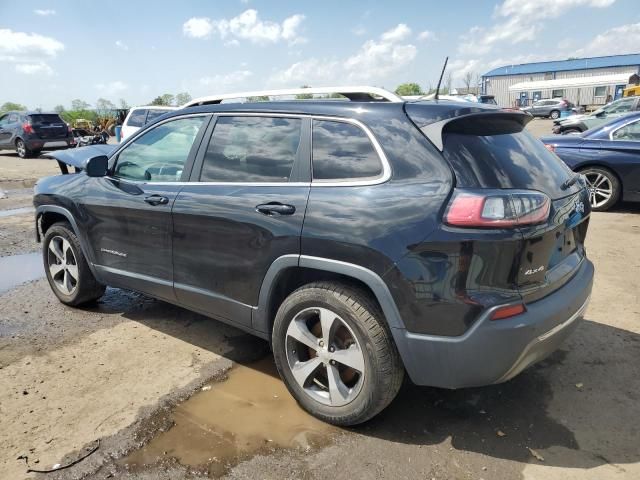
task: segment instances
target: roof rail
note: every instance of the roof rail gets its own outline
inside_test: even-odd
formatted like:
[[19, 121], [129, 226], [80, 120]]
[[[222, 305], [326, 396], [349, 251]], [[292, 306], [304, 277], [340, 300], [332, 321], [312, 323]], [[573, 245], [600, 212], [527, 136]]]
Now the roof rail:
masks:
[[339, 86], [337, 87], [315, 87], [288, 89], [256, 91], [222, 94], [202, 97], [194, 99], [184, 104], [181, 108], [211, 104], [218, 104], [225, 100], [266, 96], [270, 97], [279, 96], [289, 96], [307, 94], [328, 94], [337, 93], [347, 98], [352, 101], [372, 101], [405, 102], [402, 98], [394, 93], [379, 87], [363, 86]]

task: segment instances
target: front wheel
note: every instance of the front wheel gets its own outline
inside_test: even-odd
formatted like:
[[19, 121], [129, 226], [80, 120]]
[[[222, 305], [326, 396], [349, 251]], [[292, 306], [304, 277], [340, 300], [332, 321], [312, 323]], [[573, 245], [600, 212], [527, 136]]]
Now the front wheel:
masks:
[[303, 408], [312, 415], [328, 423], [345, 426], [359, 424], [373, 417], [383, 409], [395, 398], [403, 381], [404, 371], [398, 352], [379, 306], [367, 293], [357, 288], [338, 283], [322, 282], [301, 287], [286, 298], [277, 312], [272, 337], [273, 350], [277, 368], [289, 391]]
[[576, 128], [568, 128], [562, 131], [563, 136], [564, 135], [573, 135], [582, 133], [580, 129]]
[[606, 211], [616, 204], [620, 196], [620, 183], [617, 177], [610, 171], [601, 167], [589, 167], [580, 171], [586, 177], [590, 203], [594, 211]]
[[95, 301], [103, 295], [106, 287], [97, 282], [90, 269], [82, 251], [78, 239], [68, 223], [60, 222], [51, 226], [46, 232], [43, 242], [43, 258], [46, 276], [54, 293], [62, 303], [72, 306], [78, 306]]

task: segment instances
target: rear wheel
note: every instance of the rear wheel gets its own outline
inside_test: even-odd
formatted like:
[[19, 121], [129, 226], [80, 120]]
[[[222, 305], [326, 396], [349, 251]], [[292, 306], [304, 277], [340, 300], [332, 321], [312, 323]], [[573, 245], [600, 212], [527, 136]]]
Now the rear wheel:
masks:
[[554, 110], [550, 112], [550, 118], [556, 120], [554, 119], [558, 119], [560, 116], [560, 112], [558, 110]]
[[391, 402], [398, 392], [404, 378], [404, 370], [398, 353], [380, 309], [367, 293], [343, 284], [321, 282], [302, 287], [287, 297], [278, 310], [274, 325], [272, 340], [275, 360], [280, 374], [290, 392], [307, 412], [324, 421], [337, 425], [352, 425], [364, 422], [377, 414]]
[[25, 142], [21, 139], [17, 139], [15, 143], [17, 155], [21, 158], [29, 158], [32, 154], [32, 153], [27, 147]]
[[579, 171], [586, 177], [590, 203], [594, 211], [606, 211], [616, 204], [620, 196], [620, 183], [617, 177], [610, 170], [600, 167], [589, 167]]
[[62, 303], [72, 306], [78, 306], [95, 301], [105, 293], [105, 286], [98, 283], [93, 275], [83, 254], [78, 239], [68, 223], [60, 222], [51, 226], [45, 234], [43, 244], [43, 258], [46, 276], [54, 293]]

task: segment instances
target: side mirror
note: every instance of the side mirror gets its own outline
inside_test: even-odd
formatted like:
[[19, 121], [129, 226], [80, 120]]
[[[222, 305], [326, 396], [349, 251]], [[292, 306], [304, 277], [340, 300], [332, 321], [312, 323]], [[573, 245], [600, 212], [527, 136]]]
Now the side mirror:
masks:
[[107, 175], [108, 171], [108, 157], [104, 155], [93, 157], [86, 162], [85, 169], [86, 172], [89, 177], [103, 177]]

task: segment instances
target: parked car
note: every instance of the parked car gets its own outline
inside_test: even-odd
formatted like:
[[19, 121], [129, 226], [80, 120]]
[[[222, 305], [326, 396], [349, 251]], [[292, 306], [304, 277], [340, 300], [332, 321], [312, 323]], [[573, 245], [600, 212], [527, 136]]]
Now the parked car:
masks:
[[[584, 250], [590, 212], [586, 185], [524, 128], [530, 115], [486, 105], [444, 101], [405, 102], [397, 95], [372, 86], [334, 89], [350, 101], [288, 101], [249, 103], [220, 103], [226, 96], [198, 99], [199, 106], [173, 111], [120, 145], [99, 145], [50, 154], [83, 172], [43, 179], [36, 184], [34, 201], [45, 270], [54, 294], [64, 303], [75, 307], [98, 299], [109, 285], [132, 289], [218, 319], [270, 341], [278, 370], [290, 392], [304, 409], [324, 421], [345, 426], [363, 422], [380, 412], [397, 395], [406, 372], [415, 384], [457, 388], [505, 382], [548, 355], [574, 330], [589, 301], [594, 269]], [[327, 88], [286, 90], [282, 95], [324, 92]]]
[[612, 102], [589, 114], [581, 115], [575, 115], [565, 119], [555, 121], [551, 131], [556, 134], [573, 134], [580, 133], [599, 126], [613, 119], [634, 111], [640, 110], [640, 97], [626, 97]]
[[44, 149], [67, 148], [75, 143], [71, 129], [60, 117], [57, 113], [44, 113], [32, 111], [11, 111], [0, 115], [0, 149], [15, 149], [20, 158], [25, 158], [38, 155]]
[[621, 199], [630, 202], [640, 202], [640, 112], [634, 112], [614, 119], [598, 127], [591, 129], [580, 135], [550, 136], [541, 139], [548, 149], [554, 152], [573, 170], [585, 175], [589, 191], [589, 197], [593, 210], [602, 211], [610, 209]]
[[121, 133], [121, 141], [131, 136], [146, 124], [150, 123], [162, 115], [169, 112], [176, 110], [176, 107], [156, 106], [146, 106], [142, 107], [135, 107], [131, 108], [122, 126]]
[[535, 101], [531, 106], [522, 107], [521, 110], [530, 114], [535, 117], [542, 117], [556, 119], [560, 118], [561, 112], [570, 111], [576, 106], [565, 99], [559, 98], [554, 99], [547, 99]]

